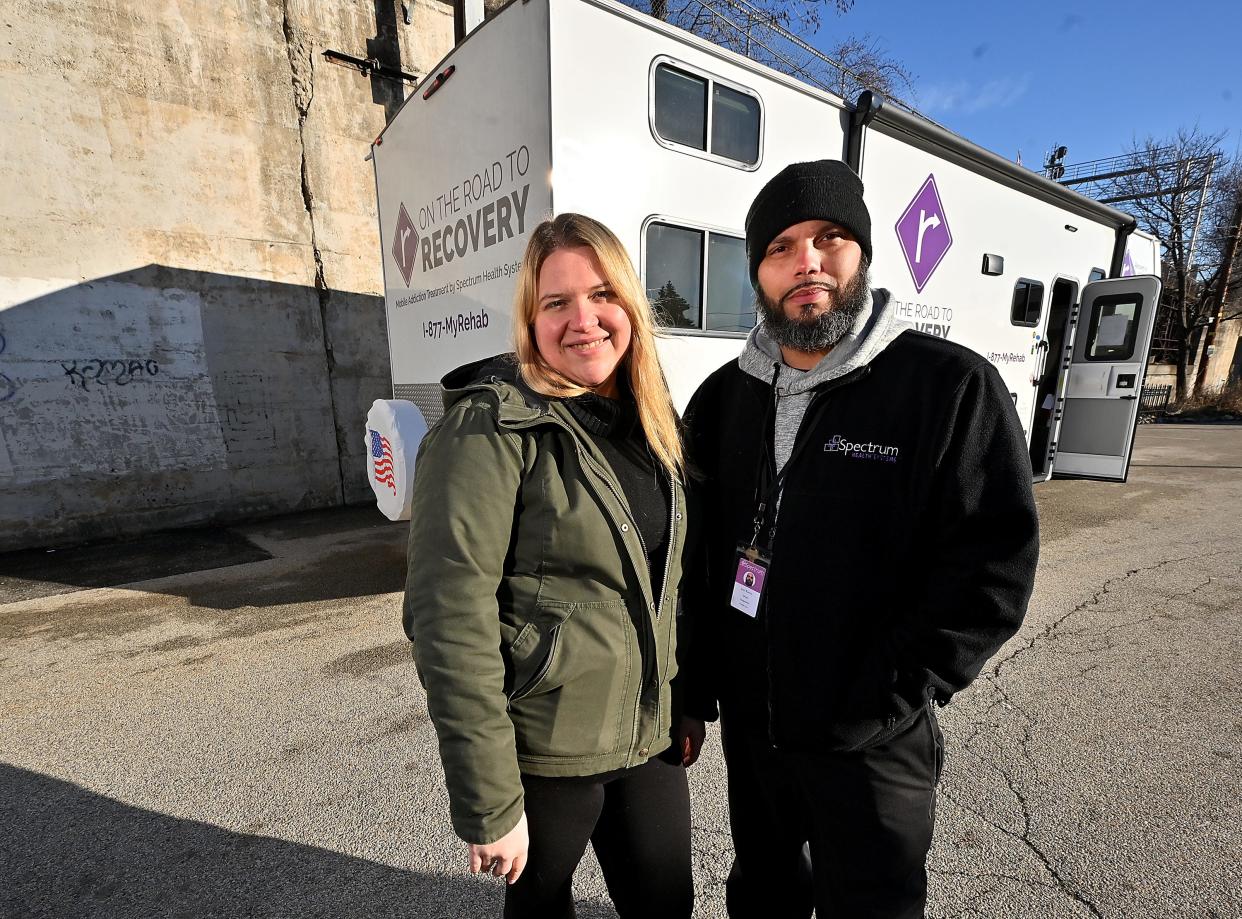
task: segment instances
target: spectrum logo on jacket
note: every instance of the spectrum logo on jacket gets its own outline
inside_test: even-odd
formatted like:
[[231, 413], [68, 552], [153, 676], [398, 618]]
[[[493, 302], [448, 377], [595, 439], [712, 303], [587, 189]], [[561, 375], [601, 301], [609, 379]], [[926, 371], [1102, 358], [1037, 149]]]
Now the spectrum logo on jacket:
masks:
[[871, 442], [856, 442], [848, 440], [839, 433], [831, 437], [829, 441], [824, 444], [823, 450], [827, 453], [839, 452], [844, 453], [851, 459], [875, 460], [891, 463], [897, 462], [900, 451], [898, 447], [878, 444]]

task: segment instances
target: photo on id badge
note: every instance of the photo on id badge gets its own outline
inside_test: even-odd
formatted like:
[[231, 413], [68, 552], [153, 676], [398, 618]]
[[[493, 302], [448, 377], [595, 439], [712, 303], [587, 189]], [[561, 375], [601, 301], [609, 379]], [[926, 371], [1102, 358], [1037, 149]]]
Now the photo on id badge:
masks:
[[738, 561], [730, 606], [754, 618], [757, 614], [765, 577], [767, 572], [765, 566], [740, 554]]

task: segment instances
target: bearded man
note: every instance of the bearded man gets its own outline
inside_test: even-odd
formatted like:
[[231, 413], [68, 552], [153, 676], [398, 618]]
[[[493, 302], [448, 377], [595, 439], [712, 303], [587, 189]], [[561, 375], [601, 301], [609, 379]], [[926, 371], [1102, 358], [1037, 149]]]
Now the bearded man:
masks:
[[926, 901], [926, 859], [933, 833], [935, 793], [943, 762], [943, 741], [934, 710], [968, 685], [1023, 621], [1039, 551], [1027, 444], [1007, 388], [988, 361], [962, 346], [909, 329], [895, 319], [887, 290], [869, 288], [870, 222], [859, 177], [841, 161], [789, 165], [761, 190], [746, 218], [747, 251], [760, 320], [739, 359], [719, 368], [697, 391], [686, 414], [689, 454], [698, 473], [699, 543], [683, 583], [691, 646], [684, 668], [683, 754], [688, 765], [699, 753], [706, 721], [720, 717], [735, 858], [726, 891], [732, 919], [798, 917], [922, 917]]

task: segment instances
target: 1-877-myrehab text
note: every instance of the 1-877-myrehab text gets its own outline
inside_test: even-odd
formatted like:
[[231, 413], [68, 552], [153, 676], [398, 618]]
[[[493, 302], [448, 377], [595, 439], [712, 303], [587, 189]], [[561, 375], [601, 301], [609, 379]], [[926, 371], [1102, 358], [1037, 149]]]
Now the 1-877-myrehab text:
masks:
[[441, 319], [426, 320], [421, 324], [424, 338], [437, 339], [451, 337], [455, 338], [460, 334], [485, 329], [489, 326], [490, 318], [486, 308], [482, 308], [477, 312], [461, 312], [446, 316]]

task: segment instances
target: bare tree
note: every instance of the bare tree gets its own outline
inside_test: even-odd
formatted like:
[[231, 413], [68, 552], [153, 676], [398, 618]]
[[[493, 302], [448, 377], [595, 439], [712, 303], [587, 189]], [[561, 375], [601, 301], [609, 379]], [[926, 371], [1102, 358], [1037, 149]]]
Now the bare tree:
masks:
[[870, 90], [891, 98], [912, 97], [914, 93], [913, 76], [906, 68], [889, 55], [878, 39], [866, 34], [861, 37], [848, 37], [836, 43], [828, 52], [828, 56], [841, 64], [833, 90], [844, 99], [852, 99], [865, 90]]
[[1218, 171], [1216, 192], [1207, 219], [1207, 247], [1214, 252], [1217, 265], [1217, 276], [1211, 291], [1208, 309], [1208, 323], [1203, 338], [1203, 351], [1197, 369], [1194, 390], [1196, 396], [1203, 395], [1205, 391], [1209, 349], [1212, 345], [1220, 322], [1242, 318], [1242, 208], [1242, 161], [1237, 161]]
[[[803, 18], [809, 18], [818, 24], [820, 5], [831, 6], [839, 14], [847, 13], [854, 6], [854, 0], [830, 0], [822, 4], [816, 0], [755, 0], [754, 5], [769, 21], [786, 23], [795, 22]], [[675, 0], [671, 8], [667, 0], [649, 0], [647, 10], [653, 17], [685, 27], [682, 22], [674, 21], [670, 15], [680, 19], [686, 15], [690, 7], [704, 5], [684, 0]], [[631, 3], [638, 8], [643, 8], [637, 3]], [[696, 15], [690, 10], [691, 17]]]
[[1176, 381], [1179, 397], [1186, 396], [1189, 367], [1198, 335], [1209, 323], [1215, 293], [1223, 275], [1220, 259], [1221, 241], [1213, 238], [1204, 218], [1218, 211], [1222, 185], [1213, 176], [1224, 160], [1220, 148], [1221, 135], [1202, 134], [1197, 128], [1180, 130], [1175, 137], [1163, 141], [1150, 137], [1133, 145], [1131, 152], [1135, 169], [1112, 180], [1108, 201], [1118, 204], [1133, 213], [1142, 228], [1160, 240], [1164, 268], [1164, 308], [1172, 311], [1171, 336], [1176, 343]]
[[836, 42], [825, 55], [798, 36], [813, 36], [821, 29], [825, 9], [844, 14], [854, 6], [854, 0], [667, 0], [625, 0], [632, 5], [700, 37], [766, 65], [849, 99], [865, 89], [873, 90], [910, 109], [901, 96], [913, 94], [913, 76], [871, 36], [847, 37]]

